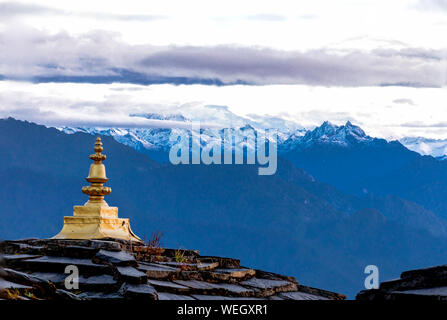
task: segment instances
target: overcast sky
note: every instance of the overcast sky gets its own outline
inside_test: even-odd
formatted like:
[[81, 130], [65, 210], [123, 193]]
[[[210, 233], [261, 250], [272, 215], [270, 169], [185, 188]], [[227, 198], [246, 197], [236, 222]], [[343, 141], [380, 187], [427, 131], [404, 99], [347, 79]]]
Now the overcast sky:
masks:
[[50, 125], [75, 125], [98, 124], [122, 126], [144, 126], [152, 124], [127, 115], [137, 112], [182, 112], [182, 108], [191, 112], [191, 106], [220, 105], [237, 115], [250, 114], [280, 116], [309, 128], [327, 120], [340, 124], [349, 120], [362, 126], [369, 134], [390, 139], [405, 136], [423, 136], [435, 138], [447, 138], [446, 50], [447, 46], [447, 0], [398, 0], [226, 1], [60, 1], [0, 1], [0, 80], [0, 117], [12, 116]]

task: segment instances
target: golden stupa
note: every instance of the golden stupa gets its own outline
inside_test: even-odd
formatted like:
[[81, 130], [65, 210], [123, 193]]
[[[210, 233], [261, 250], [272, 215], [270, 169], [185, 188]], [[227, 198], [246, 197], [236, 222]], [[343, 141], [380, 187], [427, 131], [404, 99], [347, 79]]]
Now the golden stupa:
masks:
[[60, 233], [53, 237], [53, 239], [92, 239], [111, 238], [128, 240], [141, 242], [141, 239], [133, 233], [130, 227], [129, 219], [122, 218], [118, 218], [118, 207], [109, 207], [103, 196], [111, 194], [111, 188], [102, 185], [108, 181], [105, 171], [105, 167], [102, 163], [107, 157], [101, 153], [103, 150], [101, 140], [98, 136], [94, 149], [95, 153], [89, 156], [94, 162], [90, 167], [89, 175], [86, 179], [91, 185], [82, 188], [82, 192], [89, 195], [89, 200], [82, 206], [74, 206], [73, 212], [73, 216], [64, 217], [64, 225]]

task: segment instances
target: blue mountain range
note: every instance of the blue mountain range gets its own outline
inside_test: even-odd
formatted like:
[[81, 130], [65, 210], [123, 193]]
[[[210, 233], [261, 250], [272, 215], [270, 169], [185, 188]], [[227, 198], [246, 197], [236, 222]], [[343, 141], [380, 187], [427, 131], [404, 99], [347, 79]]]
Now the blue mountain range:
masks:
[[[412, 152], [399, 143], [368, 137], [360, 128], [349, 123], [341, 127], [326, 123], [314, 130], [285, 139], [281, 144], [277, 174], [270, 176], [258, 176], [256, 165], [174, 165], [153, 160], [165, 156], [166, 149], [151, 149], [154, 157], [117, 141], [109, 135], [103, 136], [106, 169], [112, 191], [106, 202], [119, 207], [121, 217], [130, 217], [135, 233], [148, 239], [157, 229], [164, 232], [163, 244], [170, 247], [195, 248], [205, 254], [237, 257], [249, 265], [296, 276], [298, 280], [314, 286], [348, 294], [351, 298], [363, 288], [364, 266], [372, 264], [379, 266], [381, 280], [398, 276], [401, 270], [445, 263], [447, 200], [447, 162]], [[83, 204], [87, 199], [81, 192], [90, 163], [89, 157], [94, 140], [90, 132], [72, 132], [68, 134], [60, 130], [9, 118], [0, 121], [0, 238], [51, 237], [61, 229], [64, 215], [72, 215], [72, 205]]]

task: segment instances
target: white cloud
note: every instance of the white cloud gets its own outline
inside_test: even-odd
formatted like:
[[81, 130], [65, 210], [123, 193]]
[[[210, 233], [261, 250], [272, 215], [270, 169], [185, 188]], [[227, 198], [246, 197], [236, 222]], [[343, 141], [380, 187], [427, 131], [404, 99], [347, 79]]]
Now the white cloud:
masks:
[[[402, 0], [364, 0], [360, 1], [344, 0], [333, 1], [327, 0], [302, 1], [286, 0], [278, 0], [274, 2], [266, 0], [250, 1], [229, 0], [222, 2], [203, 0], [185, 1], [181, 0], [147, 1], [130, 0], [126, 1], [88, 0], [69, 1], [53, 0], [41, 0], [37, 6], [36, 1], [24, 0], [13, 4], [21, 10], [9, 10], [11, 16], [13, 12], [16, 21], [41, 30], [47, 30], [53, 33], [63, 30], [74, 36], [94, 30], [106, 30], [120, 33], [125, 41], [131, 44], [178, 45], [208, 46], [212, 45], [231, 44], [261, 46], [289, 50], [305, 50], [326, 47], [330, 44], [359, 36], [367, 35], [373, 38], [403, 41], [413, 47], [429, 47], [437, 49], [444, 47], [440, 41], [447, 30], [447, 26], [439, 25], [437, 20], [425, 10], [415, 9], [414, 1]], [[361, 44], [355, 49], [364, 49]], [[0, 1], [7, 4], [12, 1]]]
[[421, 9], [434, 10], [447, 10], [447, 1], [445, 0], [419, 0], [419, 1], [416, 7]]
[[151, 83], [151, 79], [172, 78], [164, 81], [178, 83], [200, 82], [214, 80], [222, 83], [277, 84], [297, 84], [343, 86], [365, 86], [398, 85], [420, 87], [439, 87], [445, 84], [445, 69], [444, 52], [440, 50], [414, 48], [388, 49], [382, 48], [368, 51], [332, 49], [317, 49], [305, 51], [286, 51], [267, 48], [225, 45], [209, 47], [185, 46], [174, 46], [130, 45], [122, 41], [117, 33], [97, 31], [79, 36], [72, 36], [64, 32], [53, 34], [49, 34], [35, 29], [14, 27], [0, 33], [0, 74], [10, 79], [32, 79], [36, 81], [53, 81], [57, 77], [62, 77], [68, 82], [108, 82], [115, 81], [135, 83]]
[[413, 105], [414, 107], [415, 103], [410, 99], [404, 98], [399, 98], [401, 99], [397, 99], [393, 100], [393, 103], [400, 104], [404, 104]]
[[[268, 114], [270, 119], [276, 116], [309, 128], [328, 120], [336, 124], [342, 124], [349, 120], [361, 126], [370, 135], [391, 139], [406, 136], [422, 136], [441, 139], [447, 138], [447, 127], [438, 125], [446, 118], [445, 103], [447, 99], [447, 90], [429, 88], [375, 87], [349, 88], [293, 85], [251, 86], [238, 85], [221, 87], [197, 85], [158, 85], [144, 86], [124, 84], [66, 84], [48, 83], [34, 84], [22, 82], [0, 81], [0, 117], [12, 116], [21, 119], [49, 125], [95, 125], [100, 126], [143, 127], [161, 125], [141, 118], [129, 117], [129, 114], [153, 112], [167, 114], [181, 113], [191, 120], [201, 120], [208, 126], [219, 126], [238, 125], [241, 116], [250, 116], [258, 120]], [[403, 97], [412, 101], [414, 105], [394, 103], [392, 102]], [[205, 105], [228, 106], [228, 109], [221, 107], [204, 108]], [[168, 126], [177, 126], [175, 122]]]

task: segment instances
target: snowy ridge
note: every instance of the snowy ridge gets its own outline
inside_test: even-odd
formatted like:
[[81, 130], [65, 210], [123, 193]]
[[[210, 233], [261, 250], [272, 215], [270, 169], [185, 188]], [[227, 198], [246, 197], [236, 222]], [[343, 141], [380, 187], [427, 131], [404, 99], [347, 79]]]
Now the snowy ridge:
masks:
[[[330, 145], [347, 148], [360, 143], [373, 143], [379, 139], [368, 136], [360, 127], [353, 124], [349, 121], [344, 125], [339, 126], [326, 121], [322, 125], [311, 130], [307, 130], [294, 121], [275, 116], [250, 114], [244, 117], [233, 114], [227, 106], [208, 105], [202, 106], [188, 105], [179, 110], [171, 110], [172, 112], [166, 114], [152, 113], [140, 113], [130, 114], [130, 116], [156, 120], [182, 122], [188, 124], [197, 121], [217, 124], [218, 129], [202, 129], [200, 146], [205, 147], [220, 146], [224, 140], [223, 133], [224, 128], [231, 129], [236, 138], [234, 142], [233, 150], [237, 152], [243, 151], [244, 146], [254, 151], [256, 147], [253, 141], [243, 141], [242, 137], [246, 132], [256, 135], [260, 129], [274, 129], [277, 133], [278, 150], [283, 153], [291, 150], [308, 148], [317, 144], [322, 145]], [[167, 128], [111, 128], [61, 127], [57, 129], [69, 134], [80, 132], [112, 136], [118, 141], [139, 151], [168, 151], [174, 142], [170, 141], [170, 133], [187, 133], [187, 129]], [[447, 140], [438, 140], [419, 137], [415, 138], [403, 138], [399, 142], [407, 148], [423, 155], [431, 155], [440, 160], [447, 160]]]
[[[374, 138], [367, 136], [363, 130], [359, 127], [354, 125], [348, 121], [344, 126], [337, 126], [327, 121], [320, 126], [311, 131], [308, 131], [294, 127], [290, 128], [268, 128], [276, 131], [278, 148], [281, 151], [286, 151], [298, 148], [306, 148], [316, 144], [332, 144], [344, 147], [348, 147], [354, 144], [359, 143], [374, 141]], [[112, 136], [119, 142], [129, 146], [139, 151], [149, 150], [154, 151], [168, 151], [173, 144], [178, 143], [169, 140], [171, 133], [190, 134], [190, 131], [185, 129], [163, 128], [96, 128], [74, 127], [59, 127], [58, 129], [68, 134], [78, 132], [82, 132], [94, 135], [98, 134]], [[255, 121], [236, 128], [226, 128], [235, 138], [232, 144], [224, 134], [224, 129], [201, 129], [201, 147], [211, 147], [215, 145], [221, 146], [223, 140], [228, 145], [233, 145], [233, 150], [237, 152], [242, 152], [244, 147], [253, 150], [257, 149], [253, 139], [244, 139], [245, 136], [251, 137], [255, 137], [261, 129]], [[162, 115], [150, 114], [150, 119], [170, 120], [174, 118], [181, 121], [190, 121], [188, 118], [177, 115], [167, 117]]]
[[[114, 137], [115, 140], [123, 144], [131, 147], [139, 151], [168, 151], [172, 145], [177, 143], [177, 141], [170, 141], [171, 134], [176, 133], [182, 135], [191, 135], [190, 130], [183, 129], [163, 128], [145, 128], [139, 129], [135, 128], [121, 129], [115, 129], [76, 127], [58, 127], [57, 129], [65, 133], [70, 134], [81, 132], [96, 135], [105, 135]], [[232, 149], [237, 152], [242, 152], [245, 147], [250, 150], [256, 150], [255, 140], [258, 130], [249, 125], [239, 128], [212, 129], [201, 129], [200, 134], [200, 143], [201, 147], [212, 147], [216, 145], [221, 146], [223, 141], [227, 145], [233, 145]], [[278, 136], [277, 141], [280, 146], [284, 140], [289, 138], [290, 134], [278, 131]], [[225, 129], [235, 138], [230, 137], [231, 141], [224, 134]], [[297, 136], [304, 133], [297, 131], [292, 134]]]
[[440, 160], [445, 160], [447, 157], [447, 139], [443, 140], [430, 139], [421, 137], [407, 137], [399, 140], [402, 144], [410, 150], [414, 151], [422, 155], [430, 155]]

